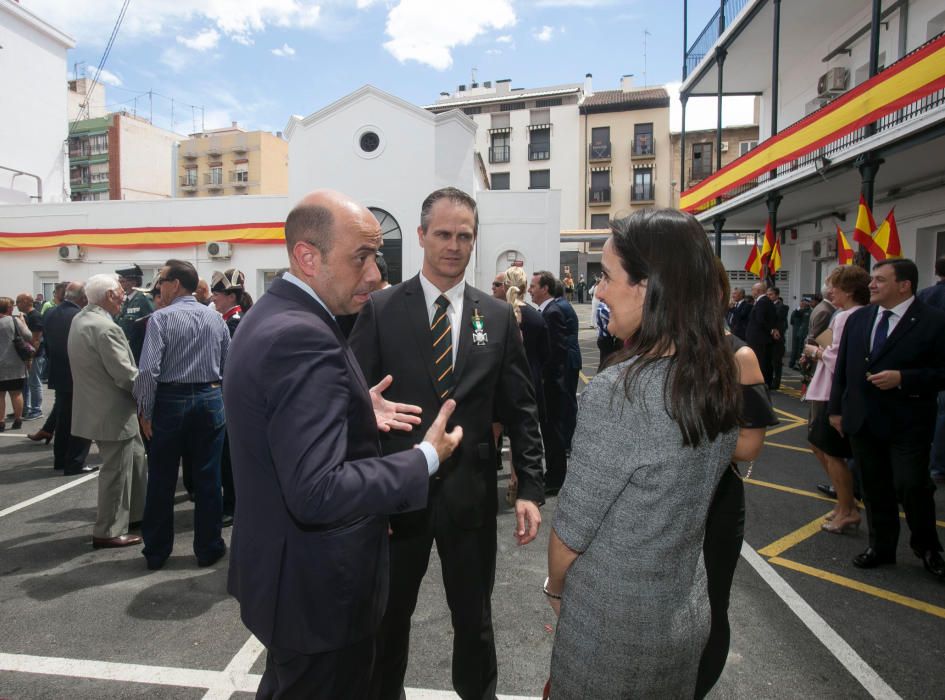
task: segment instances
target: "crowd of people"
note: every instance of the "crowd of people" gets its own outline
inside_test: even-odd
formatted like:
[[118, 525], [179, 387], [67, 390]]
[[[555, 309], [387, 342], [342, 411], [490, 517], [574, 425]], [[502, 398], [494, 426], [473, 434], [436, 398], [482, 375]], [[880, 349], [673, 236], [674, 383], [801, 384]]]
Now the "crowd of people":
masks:
[[[42, 413], [33, 372], [57, 392], [48, 420], [29, 439], [54, 443], [54, 466], [69, 475], [95, 470], [85, 464], [92, 440], [102, 457], [93, 547], [142, 545], [147, 569], [161, 569], [173, 552], [175, 495], [180, 471], [194, 505], [193, 550], [198, 566], [215, 565], [227, 551], [221, 530], [233, 524], [227, 589], [239, 602], [242, 621], [267, 648], [266, 665], [256, 697], [401, 698], [409, 658], [411, 622], [435, 542], [453, 631], [451, 684], [461, 698], [495, 697], [498, 665], [491, 606], [497, 555], [496, 467], [507, 439], [512, 467], [507, 499], [515, 514], [514, 539], [523, 546], [538, 537], [545, 498], [558, 498], [549, 536], [547, 579], [535, 583], [558, 617], [549, 684], [554, 698], [705, 697], [723, 672], [729, 648], [728, 599], [744, 533], [745, 505], [741, 466], [756, 459], [775, 417], [768, 392], [779, 385], [789, 326], [792, 334], [792, 365], [812, 363], [810, 440], [832, 483], [838, 501], [823, 530], [841, 535], [860, 524], [849, 457], [859, 466], [871, 544], [853, 563], [865, 569], [895, 562], [899, 500], [906, 510], [912, 547], [932, 574], [945, 578], [935, 527], [928, 459], [945, 377], [945, 293], [945, 258], [936, 289], [916, 300], [917, 271], [909, 260], [886, 261], [873, 270], [841, 267], [828, 278], [826, 307], [806, 300], [790, 315], [776, 287], [732, 291], [702, 227], [692, 216], [673, 210], [643, 211], [613, 222], [595, 281], [513, 266], [496, 274], [490, 295], [464, 281], [479, 228], [476, 201], [461, 190], [443, 187], [420, 205], [421, 270], [402, 284], [388, 285], [379, 224], [367, 208], [341, 193], [321, 189], [300, 200], [284, 223], [289, 264], [255, 305], [237, 269], [216, 272], [206, 283], [188, 261], [168, 260], [147, 288], [137, 265], [57, 286], [52, 303], [41, 307], [28, 295], [0, 300], [0, 388], [12, 398], [14, 427]], [[574, 298], [592, 300], [602, 366], [577, 399], [581, 360]]]

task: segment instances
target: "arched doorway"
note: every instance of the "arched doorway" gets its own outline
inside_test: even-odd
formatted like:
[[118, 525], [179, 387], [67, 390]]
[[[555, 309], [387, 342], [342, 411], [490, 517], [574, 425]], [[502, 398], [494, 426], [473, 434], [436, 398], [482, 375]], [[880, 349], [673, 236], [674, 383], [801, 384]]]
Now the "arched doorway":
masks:
[[383, 238], [382, 253], [388, 265], [389, 284], [393, 285], [402, 282], [402, 234], [400, 226], [394, 217], [388, 212], [380, 208], [368, 207], [379, 223]]
[[516, 250], [505, 250], [497, 256], [495, 274], [506, 271], [510, 267], [514, 265], [525, 267], [525, 258], [524, 254]]

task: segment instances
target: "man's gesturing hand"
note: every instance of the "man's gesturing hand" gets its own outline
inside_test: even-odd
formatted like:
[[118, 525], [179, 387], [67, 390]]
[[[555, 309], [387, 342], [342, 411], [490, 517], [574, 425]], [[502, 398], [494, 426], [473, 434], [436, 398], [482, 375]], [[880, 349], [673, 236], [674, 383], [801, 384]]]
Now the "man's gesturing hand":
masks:
[[462, 439], [463, 431], [461, 426], [455, 426], [450, 432], [446, 432], [447, 421], [455, 410], [456, 404], [455, 400], [449, 398], [442, 406], [438, 415], [424, 437], [424, 441], [429, 442], [434, 447], [441, 463], [450, 457]]
[[393, 379], [392, 375], [387, 375], [376, 385], [370, 389], [370, 393], [378, 429], [382, 432], [388, 432], [393, 429], [409, 432], [414, 425], [420, 424], [421, 408], [418, 406], [392, 402], [384, 398], [382, 394], [391, 386]]

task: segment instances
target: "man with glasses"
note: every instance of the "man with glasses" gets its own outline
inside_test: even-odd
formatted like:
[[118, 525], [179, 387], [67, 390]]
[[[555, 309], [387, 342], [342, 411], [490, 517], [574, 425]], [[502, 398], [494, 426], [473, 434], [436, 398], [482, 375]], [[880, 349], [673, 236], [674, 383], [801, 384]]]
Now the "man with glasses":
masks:
[[492, 295], [493, 297], [502, 301], [506, 301], [507, 288], [505, 284], [505, 273], [503, 272], [497, 274], [492, 284]]
[[142, 432], [150, 441], [147, 497], [142, 530], [145, 546], [143, 551], [149, 570], [161, 569], [173, 550], [173, 510], [179, 463], [183, 452], [191, 457], [195, 506], [194, 519], [194, 551], [199, 566], [211, 566], [225, 554], [226, 546], [221, 536], [222, 506], [220, 463], [223, 446], [225, 421], [221, 388], [222, 372], [230, 340], [228, 329], [220, 314], [198, 302], [193, 295], [198, 283], [197, 271], [189, 262], [171, 259], [167, 261], [159, 274], [160, 294], [165, 306], [151, 314], [134, 390]]

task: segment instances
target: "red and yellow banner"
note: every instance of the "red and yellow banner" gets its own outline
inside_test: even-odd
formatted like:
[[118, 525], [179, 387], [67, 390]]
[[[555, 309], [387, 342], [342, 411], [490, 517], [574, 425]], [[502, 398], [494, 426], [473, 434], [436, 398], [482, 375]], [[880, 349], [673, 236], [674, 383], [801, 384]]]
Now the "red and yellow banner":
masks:
[[778, 166], [807, 154], [938, 90], [945, 89], [945, 34], [923, 46], [811, 115], [760, 144], [745, 155], [683, 193], [680, 200], [680, 208], [691, 212], [732, 189]]
[[258, 244], [284, 244], [284, 222], [252, 223], [173, 227], [146, 227], [103, 229], [77, 229], [23, 233], [0, 232], [0, 251], [32, 250], [71, 245], [90, 247], [123, 248], [164, 248], [200, 245], [212, 241]]

